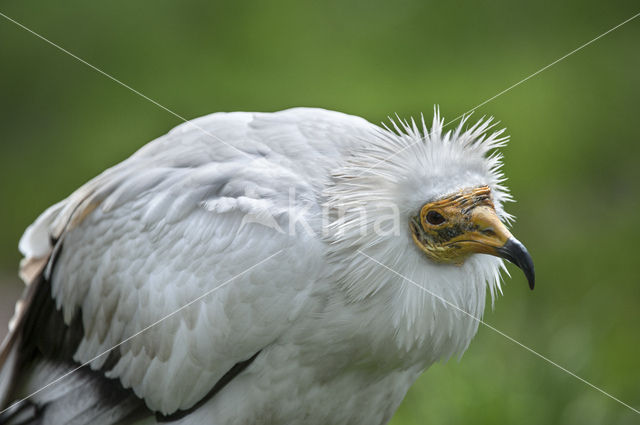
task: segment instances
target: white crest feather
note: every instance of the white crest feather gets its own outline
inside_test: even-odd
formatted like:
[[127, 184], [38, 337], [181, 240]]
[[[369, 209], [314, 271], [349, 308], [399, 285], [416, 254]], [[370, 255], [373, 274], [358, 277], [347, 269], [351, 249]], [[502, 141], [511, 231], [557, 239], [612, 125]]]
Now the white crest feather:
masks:
[[[411, 239], [408, 228], [409, 217], [415, 214], [425, 203], [460, 190], [485, 185], [490, 186], [497, 213], [501, 219], [510, 222], [513, 217], [503, 210], [503, 203], [512, 199], [504, 185], [505, 178], [501, 170], [503, 156], [495, 150], [502, 147], [509, 141], [503, 129], [494, 130], [497, 124], [492, 118], [482, 118], [472, 125], [467, 127], [468, 116], [464, 116], [456, 128], [445, 132], [444, 120], [436, 106], [431, 129], [427, 128], [423, 116], [421, 130], [414, 119], [408, 121], [397, 117], [372, 134], [365, 145], [348, 160], [344, 166], [334, 173], [334, 183], [325, 192], [328, 207], [341, 217], [329, 224], [329, 238], [332, 258], [345, 265], [335, 276], [355, 303], [388, 290], [388, 303], [400, 303], [395, 307], [398, 344], [408, 347], [435, 338], [453, 338], [444, 353], [436, 353], [445, 357], [464, 350], [476, 331], [478, 323], [468, 317], [458, 317], [460, 313], [437, 298], [442, 297], [478, 318], [482, 316], [487, 285], [492, 301], [500, 291], [500, 271], [505, 269], [502, 260], [484, 255], [473, 255], [463, 266], [436, 264], [419, 251]], [[374, 218], [390, 208], [398, 208], [401, 229], [396, 233], [373, 230]], [[426, 291], [400, 279], [388, 270], [372, 269], [369, 260], [360, 254], [360, 250], [424, 287]]]

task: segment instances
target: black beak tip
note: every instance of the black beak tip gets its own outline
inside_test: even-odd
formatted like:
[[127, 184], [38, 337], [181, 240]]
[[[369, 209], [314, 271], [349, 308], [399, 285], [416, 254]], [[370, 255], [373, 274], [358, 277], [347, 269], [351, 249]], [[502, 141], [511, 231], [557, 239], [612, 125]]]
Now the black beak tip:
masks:
[[520, 268], [527, 278], [530, 289], [533, 290], [535, 286], [535, 271], [533, 261], [525, 246], [515, 238], [510, 238], [502, 247], [498, 249], [499, 255], [511, 262]]
[[532, 269], [530, 274], [526, 274], [530, 289], [533, 290], [535, 286], [535, 273], [533, 269]]

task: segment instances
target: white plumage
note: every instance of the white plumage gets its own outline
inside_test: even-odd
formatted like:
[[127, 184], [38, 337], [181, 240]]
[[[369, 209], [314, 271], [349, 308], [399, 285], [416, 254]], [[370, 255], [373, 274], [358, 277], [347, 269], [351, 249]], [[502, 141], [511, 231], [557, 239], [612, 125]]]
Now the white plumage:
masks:
[[[12, 332], [3, 345], [0, 408], [27, 396], [82, 362], [90, 365], [1, 414], [0, 424], [28, 416], [37, 422], [126, 423], [171, 420], [175, 423], [248, 424], [386, 424], [418, 375], [434, 362], [464, 351], [477, 331], [478, 322], [431, 295], [442, 297], [479, 319], [483, 314], [487, 287], [492, 297], [500, 288], [501, 258], [480, 254], [469, 255], [460, 265], [434, 262], [413, 242], [408, 222], [426, 202], [475, 187], [488, 186], [497, 216], [509, 220], [501, 205], [510, 198], [502, 184], [499, 155], [489, 153], [506, 142], [500, 131], [488, 135], [490, 120], [444, 133], [437, 112], [431, 129], [406, 122], [392, 132], [353, 116], [317, 109], [298, 108], [275, 113], [217, 113], [181, 125], [143, 147], [130, 158], [99, 175], [64, 200], [48, 209], [28, 228], [19, 244], [24, 257], [22, 274], [29, 286]], [[56, 308], [64, 322], [55, 327], [55, 353], [47, 353], [43, 321], [54, 321]], [[47, 301], [56, 307], [48, 318], [39, 317], [37, 310]], [[140, 331], [144, 331], [99, 358], [95, 357]], [[123, 393], [111, 402], [102, 388]], [[208, 291], [209, 295], [171, 315], [177, 310]], [[427, 292], [402, 279], [399, 274], [427, 288]], [[373, 257], [394, 271], [383, 268], [361, 253]]]

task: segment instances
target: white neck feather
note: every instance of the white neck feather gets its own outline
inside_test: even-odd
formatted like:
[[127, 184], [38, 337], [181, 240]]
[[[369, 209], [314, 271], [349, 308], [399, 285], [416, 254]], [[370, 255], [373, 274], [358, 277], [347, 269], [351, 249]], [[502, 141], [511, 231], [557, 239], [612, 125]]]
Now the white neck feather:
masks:
[[475, 334], [484, 309], [487, 285], [493, 299], [500, 286], [500, 271], [504, 266], [502, 260], [482, 254], [473, 255], [461, 265], [439, 264], [427, 258], [415, 245], [411, 238], [408, 225], [409, 219], [426, 202], [462, 189], [486, 185], [490, 187], [498, 215], [507, 222], [512, 218], [502, 209], [502, 203], [511, 199], [503, 183], [500, 154], [491, 151], [504, 145], [506, 138], [501, 138], [499, 131], [487, 136], [491, 120], [480, 121], [463, 132], [464, 120], [455, 131], [442, 134], [443, 122], [436, 111], [431, 132], [423, 125], [421, 133], [414, 122], [401, 124], [402, 130], [393, 122], [396, 132], [379, 129], [333, 173], [334, 181], [325, 191], [326, 206], [334, 215], [327, 227], [327, 242], [330, 248], [329, 260], [335, 264], [336, 273], [333, 277], [351, 303], [376, 303], [376, 311], [385, 312], [385, 317], [392, 325], [394, 342], [399, 349], [420, 352], [432, 362], [464, 351]]

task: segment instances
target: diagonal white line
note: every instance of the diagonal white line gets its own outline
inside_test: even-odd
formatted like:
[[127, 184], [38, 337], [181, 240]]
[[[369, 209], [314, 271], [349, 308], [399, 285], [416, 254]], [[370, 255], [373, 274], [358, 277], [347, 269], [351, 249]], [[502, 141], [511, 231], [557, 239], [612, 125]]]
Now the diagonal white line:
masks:
[[20, 404], [26, 400], [43, 391], [49, 387], [59, 382], [99, 358], [109, 353], [113, 350], [157, 325], [168, 318], [173, 316], [181, 311], [185, 309], [233, 281], [237, 278], [274, 257], [283, 251], [281, 248], [280, 250], [239, 273], [224, 282], [185, 304], [176, 310], [159, 319], [150, 325], [123, 340], [107, 350], [99, 354], [59, 377], [25, 397], [13, 403], [1, 411], [0, 415], [6, 411]]
[[530, 75], [493, 96], [456, 118], [452, 122], [459, 119], [463, 116], [468, 114], [478, 108], [490, 102], [537, 75], [584, 48], [617, 29], [636, 18], [640, 16], [640, 12], [622, 22], [580, 46]]
[[11, 22], [59, 50], [68, 55], [97, 72], [141, 97], [193, 127], [219, 142], [224, 144], [245, 156], [252, 157], [245, 152], [226, 142], [219, 137], [210, 132], [156, 101], [111, 75], [74, 54], [52, 41], [1, 12], [0, 11], [0, 16]]
[[[587, 42], [583, 44], [533, 73], [477, 105], [455, 118], [444, 124], [442, 128], [445, 128], [462, 118], [513, 89], [572, 55], [612, 32], [631, 21], [640, 16], [640, 12], [639, 12]], [[416, 144], [422, 142], [419, 140], [408, 145], [388, 156], [387, 158], [380, 160], [370, 167], [362, 171], [359, 175], [361, 175], [367, 172], [381, 164], [386, 162], [397, 155]]]
[[[102, 70], [93, 65], [1, 12], [0, 16], [29, 32], [47, 43], [122, 86], [213, 138], [246, 156], [250, 156], [245, 152], [240, 150], [187, 119]], [[639, 414], [639, 411], [610, 394], [563, 367], [471, 314], [413, 281], [359, 250], [358, 252], [419, 288], [423, 290], [463, 313], [525, 349], [567, 373], [596, 390], [616, 401], [622, 405]], [[0, 412], [1, 414], [60, 381], [90, 363], [184, 309], [231, 282], [238, 277], [283, 251], [282, 249], [209, 291], [205, 293], [114, 346], [58, 378], [26, 397], [12, 404]], [[444, 124], [443, 128], [449, 125], [482, 106], [492, 101], [516, 87], [551, 67], [639, 16], [638, 13], [594, 38], [523, 79], [484, 101], [463, 114]], [[380, 161], [361, 173], [363, 173], [390, 159], [413, 145], [412, 144]]]
[[549, 363], [610, 398], [638, 414], [640, 414], [640, 411], [586, 380], [541, 354], [494, 327], [451, 302], [433, 292], [409, 278], [396, 271], [360, 250], [358, 252], [372, 261], [405, 280], [420, 289], [431, 295], [460, 312], [482, 324], [495, 332]]

